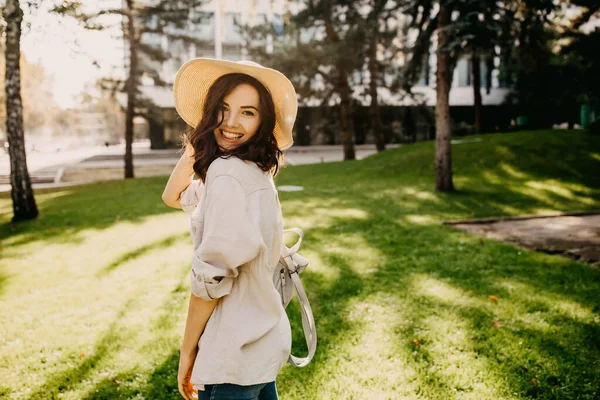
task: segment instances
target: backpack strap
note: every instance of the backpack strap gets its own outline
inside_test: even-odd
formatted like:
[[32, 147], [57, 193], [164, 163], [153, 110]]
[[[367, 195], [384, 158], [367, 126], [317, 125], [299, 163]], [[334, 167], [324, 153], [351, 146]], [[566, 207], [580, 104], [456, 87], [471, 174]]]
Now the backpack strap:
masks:
[[290, 231], [297, 233], [300, 237], [297, 243], [289, 249], [284, 244], [282, 247], [282, 257], [285, 262], [290, 274], [296, 292], [299, 300], [301, 312], [303, 330], [308, 349], [308, 356], [303, 358], [296, 357], [290, 354], [288, 362], [297, 367], [304, 367], [311, 361], [315, 354], [317, 343], [316, 328], [311, 307], [302, 283], [298, 274], [298, 266], [294, 261], [293, 256], [299, 248], [303, 237], [302, 229], [296, 228], [285, 229], [284, 233]]
[[293, 232], [297, 234], [298, 234], [299, 238], [298, 240], [288, 251], [290, 255], [297, 253], [303, 240], [304, 233], [303, 232], [300, 228], [291, 228], [283, 230], [283, 234], [287, 233], [288, 232]]

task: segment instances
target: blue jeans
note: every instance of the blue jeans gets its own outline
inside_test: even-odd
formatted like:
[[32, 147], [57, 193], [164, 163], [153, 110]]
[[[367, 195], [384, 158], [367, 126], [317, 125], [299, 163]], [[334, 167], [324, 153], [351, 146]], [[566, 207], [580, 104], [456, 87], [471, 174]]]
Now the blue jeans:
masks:
[[244, 386], [232, 384], [213, 384], [205, 385], [205, 391], [198, 391], [198, 400], [278, 400], [278, 396], [275, 381], [272, 382], [248, 386]]

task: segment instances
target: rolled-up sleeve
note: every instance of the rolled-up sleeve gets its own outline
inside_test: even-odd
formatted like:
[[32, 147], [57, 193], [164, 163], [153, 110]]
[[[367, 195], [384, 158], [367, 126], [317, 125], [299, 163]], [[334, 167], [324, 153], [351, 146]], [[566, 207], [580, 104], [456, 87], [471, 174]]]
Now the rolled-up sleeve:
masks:
[[203, 184], [200, 179], [196, 179], [191, 182], [188, 186], [180, 195], [179, 201], [182, 208], [188, 214], [193, 212], [196, 208], [199, 202], [200, 198], [200, 189]]
[[202, 241], [198, 248], [194, 251], [190, 276], [192, 294], [207, 301], [225, 296], [230, 293], [235, 279], [239, 275], [238, 267], [254, 259], [266, 248], [258, 225], [258, 221], [253, 218], [252, 212], [249, 208], [246, 193], [238, 180], [229, 175], [219, 175], [209, 183], [204, 204], [204, 223]]

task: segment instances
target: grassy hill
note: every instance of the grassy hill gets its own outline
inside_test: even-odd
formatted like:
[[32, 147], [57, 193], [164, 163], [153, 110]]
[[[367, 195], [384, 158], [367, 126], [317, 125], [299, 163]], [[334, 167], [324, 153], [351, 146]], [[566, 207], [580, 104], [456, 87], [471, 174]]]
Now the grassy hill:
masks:
[[[306, 235], [301, 253], [312, 261], [303, 278], [317, 321], [319, 344], [314, 363], [301, 370], [285, 367], [277, 381], [281, 399], [596, 399], [600, 394], [600, 272], [584, 264], [479, 238], [438, 223], [445, 219], [600, 209], [600, 138], [575, 131], [548, 131], [474, 136], [452, 146], [456, 194], [434, 193], [433, 142], [409, 145], [357, 161], [284, 168], [276, 180], [278, 185], [302, 185], [304, 192], [280, 192], [286, 227], [301, 226]], [[167, 177], [103, 183], [36, 194], [41, 218], [24, 224], [10, 225], [11, 199], [0, 199], [0, 372], [0, 396], [17, 399], [89, 399], [177, 399], [176, 370], [189, 290], [188, 275], [191, 244], [185, 213], [165, 207], [160, 199]], [[294, 330], [294, 353], [304, 352], [296, 303], [289, 310]]]

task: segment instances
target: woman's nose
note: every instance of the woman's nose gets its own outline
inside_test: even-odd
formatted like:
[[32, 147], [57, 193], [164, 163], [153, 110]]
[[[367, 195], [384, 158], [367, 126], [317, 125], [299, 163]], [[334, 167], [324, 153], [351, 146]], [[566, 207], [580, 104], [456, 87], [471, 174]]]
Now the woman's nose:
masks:
[[236, 127], [238, 122], [238, 118], [237, 113], [230, 112], [226, 120], [227, 126], [232, 127]]

